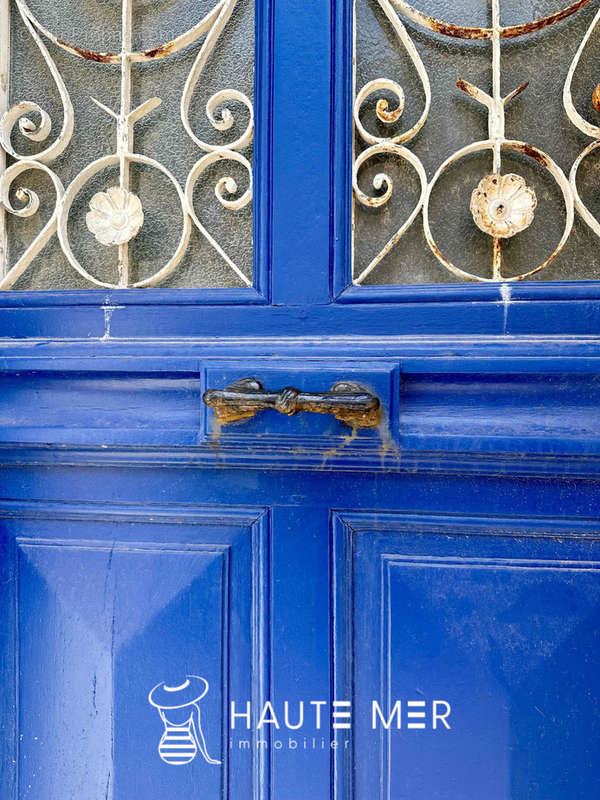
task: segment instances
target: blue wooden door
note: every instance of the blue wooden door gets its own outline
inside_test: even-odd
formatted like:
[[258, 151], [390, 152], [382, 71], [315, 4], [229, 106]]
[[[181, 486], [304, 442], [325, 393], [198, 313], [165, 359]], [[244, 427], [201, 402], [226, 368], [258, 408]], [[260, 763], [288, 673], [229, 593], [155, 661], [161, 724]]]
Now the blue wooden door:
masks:
[[[586, 273], [517, 282], [462, 283], [428, 279], [436, 262], [423, 239], [406, 246], [419, 281], [386, 280], [362, 285], [352, 267], [362, 211], [352, 206], [354, 144], [353, 11], [349, 2], [281, 0], [256, 5], [253, 286], [220, 288], [114, 288], [0, 292], [0, 750], [1, 800], [179, 800], [184, 797], [211, 800], [574, 800], [600, 797], [600, 570], [598, 373], [600, 305], [596, 269], [593, 232], [582, 229], [565, 259]], [[393, 5], [424, 58], [458, 60], [457, 50], [400, 1]], [[576, 3], [568, 13], [584, 27], [572, 27], [563, 73], [591, 21], [594, 3]], [[376, 399], [372, 412], [338, 413], [341, 401]], [[436, 127], [441, 129], [453, 103], [441, 87]], [[266, 410], [249, 409], [242, 393], [267, 396]], [[476, 47], [500, 40], [486, 27]], [[368, 40], [374, 30], [366, 19], [358, 26]], [[551, 58], [545, 80], [559, 80]], [[584, 145], [565, 134], [565, 148]], [[468, 64], [480, 69], [479, 49]], [[567, 188], [567, 219], [574, 208]]]
[[[79, 500], [20, 500], [3, 503], [3, 739], [6, 764], [2, 785], [7, 797], [126, 797], [137, 791], [149, 797], [194, 796], [317, 798], [389, 796], [536, 798], [593, 792], [598, 788], [598, 535], [591, 520], [571, 518], [567, 523], [536, 515], [536, 506], [553, 502], [552, 485], [508, 489], [504, 480], [486, 480], [486, 489], [497, 496], [482, 514], [478, 493], [460, 495], [462, 480], [380, 476], [337, 474], [191, 471], [162, 466], [154, 475], [63, 466], [36, 480], [38, 493], [56, 498], [67, 481]], [[446, 491], [459, 498], [462, 512], [400, 510], [422, 504], [434, 482], [440, 494], [436, 506], [446, 506]], [[107, 503], [91, 487], [99, 487], [128, 500]], [[501, 511], [507, 501], [523, 513], [518, 518]], [[578, 502], [593, 503], [594, 492], [582, 491]], [[165, 505], [154, 502], [167, 487], [170, 497]], [[186, 505], [190, 492], [199, 502]]]

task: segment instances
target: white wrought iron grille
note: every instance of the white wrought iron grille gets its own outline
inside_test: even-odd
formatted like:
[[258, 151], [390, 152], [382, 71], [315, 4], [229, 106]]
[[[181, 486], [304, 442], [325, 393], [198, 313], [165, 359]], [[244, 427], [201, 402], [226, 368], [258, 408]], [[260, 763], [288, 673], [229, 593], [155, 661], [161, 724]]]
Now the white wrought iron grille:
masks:
[[0, 123], [0, 289], [56, 289], [110, 287], [243, 287], [252, 285], [252, 198], [254, 18], [253, 0], [177, 0], [173, 2], [78, 0], [0, 0], [0, 103], [3, 111]]
[[[440, 283], [461, 281], [576, 280], [600, 278], [598, 171], [600, 167], [600, 73], [597, 68], [600, 39], [600, 13], [597, 0], [579, 0], [567, 6], [563, 0], [493, 0], [445, 2], [439, 0], [354, 0], [354, 71], [353, 254], [352, 279], [354, 284]], [[581, 132], [594, 140], [583, 151]]]

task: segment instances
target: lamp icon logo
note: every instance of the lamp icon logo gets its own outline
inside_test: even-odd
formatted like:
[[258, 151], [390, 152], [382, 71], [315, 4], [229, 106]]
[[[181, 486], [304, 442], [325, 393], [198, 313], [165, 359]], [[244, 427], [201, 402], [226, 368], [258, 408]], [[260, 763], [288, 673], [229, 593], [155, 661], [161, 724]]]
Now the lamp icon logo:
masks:
[[149, 692], [148, 699], [149, 703], [156, 708], [165, 728], [158, 746], [158, 753], [163, 762], [170, 765], [179, 766], [188, 764], [194, 760], [199, 752], [208, 764], [218, 765], [222, 762], [209, 756], [201, 722], [200, 700], [208, 693], [209, 684], [203, 677], [188, 675], [182, 685], [170, 686], [163, 682], [159, 683]]

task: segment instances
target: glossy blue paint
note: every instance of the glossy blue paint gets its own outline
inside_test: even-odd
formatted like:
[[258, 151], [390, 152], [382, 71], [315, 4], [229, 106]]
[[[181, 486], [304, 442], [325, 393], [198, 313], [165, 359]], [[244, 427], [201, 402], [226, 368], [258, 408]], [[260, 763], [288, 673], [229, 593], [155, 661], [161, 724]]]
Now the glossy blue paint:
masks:
[[[53, 798], [60, 794], [90, 797], [125, 797], [139, 791], [148, 797], [192, 795], [200, 784], [209, 796], [227, 797], [251, 794], [269, 754], [254, 749], [253, 755], [229, 751], [227, 734], [229, 696], [260, 699], [268, 690], [268, 677], [264, 670], [267, 600], [268, 521], [262, 512], [237, 508], [229, 514], [196, 509], [186, 519], [174, 513], [155, 518], [126, 510], [121, 514], [101, 514], [89, 508], [80, 520], [37, 516], [34, 532], [22, 518], [6, 519], [3, 528], [4, 541], [12, 541], [12, 555], [4, 560], [13, 577], [15, 614], [10, 614], [18, 675], [16, 714], [18, 730], [13, 737], [12, 769], [3, 770], [3, 796]], [[157, 755], [164, 724], [148, 700], [149, 691], [162, 681], [174, 687], [197, 673], [209, 683], [210, 690], [199, 705], [203, 731], [211, 757], [223, 762], [221, 767], [205, 763], [199, 755], [184, 769], [176, 769]], [[172, 711], [168, 720], [175, 723], [186, 720]], [[15, 679], [6, 681], [4, 691], [10, 692]]]
[[[597, 494], [593, 487], [559, 487], [563, 520], [535, 513], [558, 500], [556, 482], [466, 481], [462, 478], [403, 478], [304, 473], [225, 473], [205, 471], [41, 470], [30, 467], [4, 471], [14, 494], [60, 497], [53, 501], [16, 500], [1, 503], [4, 601], [18, 612], [3, 614], [4, 671], [0, 701], [18, 727], [5, 740], [7, 758], [21, 769], [3, 771], [5, 796], [50, 798], [58, 780], [71, 791], [120, 798], [146, 787], [147, 797], [173, 797], [201, 786], [206, 797], [246, 796], [255, 784], [260, 797], [370, 798], [390, 777], [390, 797], [404, 797], [406, 788], [444, 798], [484, 790], [495, 798], [564, 796], [568, 786], [591, 796], [597, 788], [597, 628], [599, 608]], [[222, 769], [196, 758], [189, 769], [164, 764], [156, 751], [162, 723], [147, 701], [147, 690], [173, 672], [205, 676], [212, 688], [202, 705], [204, 733], [213, 757], [225, 759]], [[262, 764], [237, 743], [254, 734], [226, 729], [223, 701], [238, 698], [243, 709], [247, 692], [257, 708], [261, 697], [270, 697], [281, 720], [284, 702], [352, 700], [352, 731], [333, 730], [330, 716], [320, 729], [308, 718], [301, 731], [272, 729], [271, 740], [287, 746], [266, 748]], [[373, 699], [387, 708], [381, 666], [389, 665], [390, 692], [406, 702], [425, 698], [451, 704], [451, 731], [433, 730], [417, 731], [400, 728], [383, 737], [371, 727]], [[407, 513], [401, 508], [426, 503], [442, 510], [453, 497], [454, 512]], [[310, 746], [321, 738], [339, 740], [340, 751]], [[352, 511], [332, 509], [332, 499], [352, 500]], [[270, 506], [243, 507], [243, 499], [251, 497]], [[137, 492], [137, 503], [110, 501]], [[190, 493], [206, 506], [185, 504]], [[14, 695], [14, 658], [20, 679]], [[507, 515], [505, 505], [522, 515]]]
[[[433, 797], [546, 798], [596, 795], [600, 789], [597, 675], [599, 670], [600, 572], [598, 538], [567, 537], [558, 544], [523, 530], [517, 540], [495, 525], [443, 524], [428, 529], [398, 515], [342, 514], [335, 517], [333, 583], [339, 598], [333, 613], [340, 689], [353, 698], [356, 719], [353, 731], [353, 797], [374, 797], [382, 790], [385, 797], [429, 796]], [[370, 712], [375, 697], [389, 730]], [[347, 796], [340, 781], [339, 796]]]
[[[6, 342], [1, 362], [0, 429], [3, 456], [11, 461], [28, 460], [142, 464], [181, 463], [225, 466], [403, 471], [418, 469], [487, 474], [593, 477], [598, 474], [600, 431], [597, 420], [599, 347], [596, 341], [570, 338], [468, 341], [464, 338], [348, 337], [331, 338], [246, 338], [194, 339], [172, 342], [140, 341], [68, 342]], [[352, 378], [370, 387], [382, 400], [381, 426], [354, 432], [330, 416], [302, 414], [289, 418], [271, 412], [234, 425], [216, 428], [213, 411], [202, 405], [204, 389], [223, 387], [242, 377], [255, 377], [274, 390], [290, 384], [312, 391], [326, 391], [336, 380]], [[61, 445], [59, 450], [43, 448], [48, 444]]]
[[[598, 662], [600, 425], [597, 412], [600, 351], [600, 283], [515, 284], [507, 302], [497, 286], [349, 287], [349, 2], [281, 0], [257, 5], [255, 287], [249, 290], [11, 293], [0, 295], [0, 794], [3, 800], [115, 800], [205, 797], [209, 800], [363, 800], [423, 797], [445, 800], [545, 800], [597, 796], [600, 755]], [[383, 402], [380, 428], [354, 432], [329, 416], [265, 414], [221, 429], [201, 399], [206, 387], [223, 387], [240, 377], [256, 377], [273, 390], [290, 384], [312, 391], [327, 390], [335, 380], [352, 378], [372, 388]], [[198, 704], [210, 763], [198, 753], [188, 765], [167, 764], [158, 749], [165, 725], [147, 693], [163, 680], [173, 689], [188, 675], [204, 677], [211, 687]], [[443, 700], [452, 703], [451, 730], [426, 728], [373, 733], [370, 702], [385, 706], [388, 694], [401, 700]], [[251, 702], [253, 726], [266, 699], [272, 700], [280, 725], [260, 734], [230, 725], [227, 704]], [[309, 701], [353, 701], [353, 729], [334, 729], [329, 707], [319, 728]], [[308, 704], [301, 731], [284, 727], [285, 701], [296, 718], [300, 701]], [[188, 705], [170, 723], [186, 724]]]
[[[451, 336], [459, 333], [470, 336], [596, 336], [600, 327], [600, 303], [597, 284], [593, 282], [575, 284], [559, 282], [518, 287], [511, 302], [506, 302], [497, 286], [466, 286], [406, 287], [399, 298], [365, 290], [365, 294], [353, 290], [333, 302], [325, 296], [311, 304], [298, 303], [270, 304], [253, 289], [245, 290], [142, 290], [126, 297], [120, 292], [38, 293], [26, 292], [0, 297], [0, 333], [6, 338], [76, 339], [139, 338], [176, 339], [193, 336], [219, 337], [226, 333], [249, 334], [255, 336], [335, 336], [353, 334], [360, 336]], [[306, 285], [314, 292], [311, 273], [298, 252], [280, 268], [279, 275], [291, 291]], [[322, 274], [328, 275], [328, 260], [319, 260], [317, 265]], [[271, 276], [275, 280], [274, 265]]]

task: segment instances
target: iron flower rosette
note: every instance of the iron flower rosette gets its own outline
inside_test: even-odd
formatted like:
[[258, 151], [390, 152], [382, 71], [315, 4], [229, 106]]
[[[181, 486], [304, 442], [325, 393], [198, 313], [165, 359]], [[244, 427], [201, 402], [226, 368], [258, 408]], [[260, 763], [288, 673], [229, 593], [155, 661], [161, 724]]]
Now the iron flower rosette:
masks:
[[143, 225], [144, 217], [141, 201], [138, 196], [121, 187], [113, 186], [105, 192], [97, 192], [90, 201], [90, 210], [86, 216], [86, 223], [89, 230], [94, 234], [97, 241], [104, 245], [123, 245], [135, 237]]
[[528, 228], [533, 221], [537, 202], [534, 190], [526, 184], [525, 180], [517, 174], [511, 173], [505, 175], [489, 174], [482, 179], [472, 194], [470, 208], [475, 224], [485, 233], [496, 238], [510, 238]]

